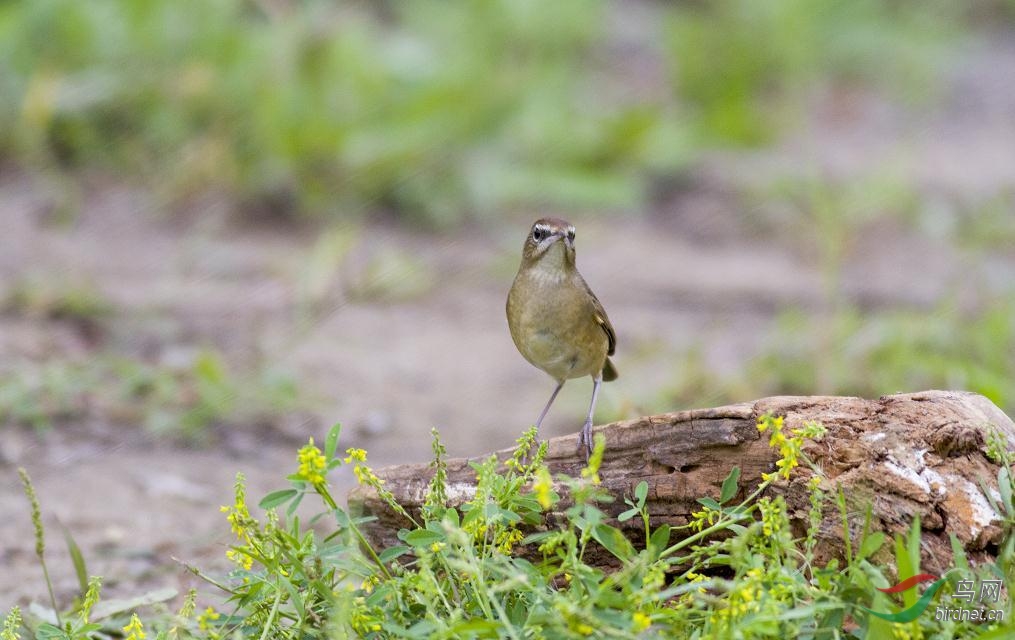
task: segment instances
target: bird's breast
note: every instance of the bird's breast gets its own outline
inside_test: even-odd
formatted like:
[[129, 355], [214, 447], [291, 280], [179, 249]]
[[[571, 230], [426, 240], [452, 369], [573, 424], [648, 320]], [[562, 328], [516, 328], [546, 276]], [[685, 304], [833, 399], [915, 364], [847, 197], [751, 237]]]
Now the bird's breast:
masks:
[[606, 357], [607, 337], [595, 320], [594, 309], [584, 287], [563, 279], [555, 281], [534, 269], [529, 273], [519, 274], [509, 294], [507, 309], [509, 326], [513, 340], [520, 353], [532, 364], [559, 380], [595, 374], [600, 370]]

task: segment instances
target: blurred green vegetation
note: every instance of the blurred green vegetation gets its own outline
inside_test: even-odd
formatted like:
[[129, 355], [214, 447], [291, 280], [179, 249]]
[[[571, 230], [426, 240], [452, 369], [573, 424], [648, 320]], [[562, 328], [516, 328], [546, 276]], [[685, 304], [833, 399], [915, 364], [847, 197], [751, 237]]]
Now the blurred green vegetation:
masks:
[[[240, 215], [268, 214], [342, 220], [384, 211], [406, 222], [438, 227], [526, 208], [634, 209], [646, 203], [654, 177], [676, 175], [708, 147], [768, 144], [806, 117], [817, 92], [855, 86], [874, 89], [904, 102], [932, 98], [948, 59], [973, 25], [1015, 15], [1015, 2], [1000, 0], [969, 6], [946, 0], [717, 0], [656, 3], [637, 28], [645, 41], [618, 43], [613, 23], [624, 8], [606, 0], [533, 0], [361, 2], [215, 0], [13, 0], [0, 6], [0, 160], [56, 177], [52, 185], [71, 191], [74, 176], [99, 172], [149, 187], [169, 211], [208, 191], [224, 195]], [[797, 174], [740, 195], [753, 205], [743, 216], [759, 243], [788, 238], [793, 250], [816, 261], [826, 279], [822, 314], [788, 311], [777, 324], [772, 345], [739, 378], [727, 380], [710, 371], [700, 350], [693, 350], [661, 407], [699, 405], [769, 393], [835, 392], [868, 395], [936, 386], [974, 389], [1015, 412], [1015, 303], [992, 290], [969, 309], [948, 301], [935, 310], [883, 310], [862, 316], [841, 291], [843, 266], [872, 223], [892, 219], [979, 252], [1004, 250], [1015, 242], [1011, 192], [935, 210], [913, 186], [874, 169], [873, 177], [838, 183]], [[39, 424], [71, 411], [106, 380], [129, 397], [145, 398], [145, 421], [158, 430], [177, 421], [190, 433], [248, 407], [289, 406], [287, 384], [233, 375], [213, 354], [190, 370], [164, 373], [142, 362], [98, 365], [94, 374], [45, 367], [36, 379], [0, 381], [8, 419]], [[339, 282], [336, 274], [358, 242], [353, 224], [320, 234], [298, 284], [298, 315], [306, 321], [335, 297], [402, 301], [428, 292], [436, 277], [411, 255], [379, 250]], [[30, 284], [10, 291], [7, 311], [94, 324], [112, 311], [86, 287], [63, 289]], [[60, 206], [74, 207], [73, 192]]]
[[93, 354], [87, 361], [57, 359], [9, 372], [0, 371], [0, 425], [24, 425], [43, 431], [68, 421], [97, 418], [117, 424], [142, 425], [153, 433], [173, 437], [196, 444], [206, 444], [214, 438], [212, 427], [248, 425], [271, 422], [303, 405], [294, 380], [283, 373], [266, 368], [245, 372], [232, 371], [218, 351], [206, 349], [196, 353], [189, 361], [178, 366], [168, 366], [108, 353]]
[[767, 354], [753, 363], [750, 375], [771, 392], [800, 394], [835, 393], [872, 397], [890, 393], [927, 389], [961, 389], [981, 393], [1010, 413], [1015, 412], [1015, 298], [994, 300], [983, 309], [965, 310], [950, 301], [931, 311], [900, 310], [872, 315], [849, 309], [829, 319], [794, 311], [787, 312], [780, 320], [774, 342]]
[[984, 395], [1010, 415], [1015, 414], [1015, 295], [993, 301], [981, 309], [966, 310], [950, 301], [933, 310], [895, 310], [867, 314], [851, 306], [829, 315], [792, 308], [780, 315], [764, 348], [738, 375], [717, 376], [705, 363], [699, 348], [690, 350], [681, 361], [674, 380], [647, 404], [652, 411], [717, 405], [770, 395], [791, 395], [836, 394], [875, 398], [881, 395], [931, 389], [951, 389], [972, 391]]
[[392, 210], [402, 217], [439, 225], [521, 204], [629, 206], [638, 202], [647, 170], [676, 163], [682, 157], [681, 130], [664, 117], [662, 105], [595, 99], [593, 47], [602, 36], [604, 3], [597, 0], [508, 0], [456, 3], [427, 0], [409, 3], [280, 3], [277, 14], [266, 15], [256, 3], [238, 1], [160, 0], [139, 3], [126, 0], [36, 0], [0, 5], [0, 119], [8, 124], [0, 135], [0, 153], [37, 165], [126, 171], [176, 198], [205, 189], [224, 190], [246, 208], [347, 216], [370, 210]]
[[688, 105], [697, 124], [696, 131], [708, 143], [733, 144], [757, 144], [771, 141], [786, 124], [804, 115], [800, 111], [816, 84], [836, 82], [860, 83], [890, 90], [907, 100], [925, 98], [932, 93], [949, 45], [957, 36], [968, 9], [948, 0], [886, 2], [882, 0], [711, 0], [707, 2], [681, 2], [673, 17], [668, 39], [675, 89], [680, 99]]
[[655, 6], [663, 26], [641, 25], [648, 40], [637, 45], [671, 70], [672, 86], [643, 91], [626, 47], [616, 45], [610, 26], [622, 9], [604, 0], [492, 0], [488, 2], [276, 2], [180, 0], [22, 0], [0, 4], [0, 155], [32, 168], [61, 172], [106, 171], [150, 185], [172, 206], [208, 190], [226, 195], [239, 212], [348, 217], [381, 210], [436, 227], [529, 205], [562, 208], [631, 208], [643, 203], [652, 176], [684, 167], [702, 143], [757, 143], [772, 139], [807, 89], [823, 78], [856, 79], [924, 95], [933, 81], [943, 51], [963, 11], [956, 3], [864, 0], [723, 0]]
[[0, 311], [28, 317], [53, 320], [66, 320], [84, 327], [95, 326], [114, 312], [115, 307], [92, 282], [84, 281], [76, 282], [72, 279], [48, 277], [38, 274], [28, 274], [12, 283], [8, 289], [0, 294]]

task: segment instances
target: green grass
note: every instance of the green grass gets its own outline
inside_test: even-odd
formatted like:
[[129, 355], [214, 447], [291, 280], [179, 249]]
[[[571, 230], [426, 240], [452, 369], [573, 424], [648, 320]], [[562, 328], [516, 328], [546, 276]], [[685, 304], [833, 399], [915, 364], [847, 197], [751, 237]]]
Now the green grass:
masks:
[[519, 205], [617, 207], [638, 202], [647, 168], [672, 164], [684, 155], [678, 128], [663, 118], [662, 106], [639, 102], [590, 100], [596, 68], [587, 61], [603, 30], [603, 1], [563, 0], [549, 5], [531, 0], [449, 4], [434, 0], [373, 6], [319, 2], [297, 3], [268, 15], [252, 2], [98, 0], [87, 7], [71, 0], [33, 0], [0, 6], [0, 121], [13, 124], [0, 133], [0, 152], [33, 166], [124, 171], [177, 201], [208, 188], [224, 192], [245, 209], [348, 217], [391, 209], [405, 219], [441, 225]]
[[232, 371], [215, 350], [202, 350], [186, 363], [176, 367], [161, 366], [133, 358], [102, 353], [94, 354], [86, 361], [55, 360], [31, 367], [24, 366], [13, 372], [0, 372], [0, 426], [21, 425], [43, 430], [98, 414], [112, 423], [130, 426], [140, 425], [154, 433], [206, 444], [212, 437], [211, 427], [269, 421], [297, 407], [301, 397], [290, 377], [265, 368], [247, 372]]
[[115, 310], [115, 306], [93, 283], [85, 281], [79, 282], [67, 281], [61, 278], [44, 277], [40, 275], [22, 277], [16, 280], [0, 298], [0, 312], [10, 313], [28, 317], [70, 321], [81, 326], [96, 324], [108, 318]]
[[[854, 83], [904, 99], [932, 96], [940, 69], [959, 37], [977, 23], [975, 13], [948, 2], [853, 0], [733, 0], [653, 6], [660, 30], [646, 29], [641, 53], [669, 72], [650, 77], [649, 90], [611, 41], [615, 7], [605, 0], [496, 0], [489, 2], [332, 3], [319, 0], [298, 3], [96, 0], [85, 6], [73, 0], [18, 0], [0, 5], [0, 123], [0, 156], [50, 176], [56, 189], [74, 191], [64, 175], [101, 173], [147, 185], [171, 211], [210, 191], [227, 197], [239, 215], [359, 217], [369, 213], [394, 212], [400, 220], [443, 226], [526, 208], [614, 210], [644, 205], [652, 176], [677, 173], [705, 146], [773, 141], [805, 108], [816, 87]], [[58, 199], [73, 208], [75, 197]]]
[[[339, 427], [332, 428], [319, 448], [312, 440], [299, 451], [297, 470], [287, 478], [291, 486], [266, 495], [255, 509], [249, 502], [243, 477], [237, 476], [234, 504], [222, 508], [236, 538], [227, 555], [236, 568], [228, 577], [211, 576], [193, 567], [225, 606], [205, 606], [208, 595], [191, 591], [175, 615], [164, 605], [176, 592], [157, 591], [114, 602], [101, 601], [101, 579], [88, 577], [84, 557], [74, 554], [81, 592], [74, 604], [63, 609], [51, 596], [51, 608], [35, 603], [27, 613], [14, 608], [7, 617], [2, 640], [61, 638], [72, 640], [109, 636], [171, 638], [610, 638], [999, 638], [1011, 633], [1012, 602], [1005, 594], [998, 603], [1008, 623], [936, 622], [931, 612], [906, 623], [891, 623], [870, 614], [869, 610], [890, 613], [914, 604], [916, 593], [906, 592], [901, 601], [874, 590], [920, 571], [920, 522], [896, 538], [849, 523], [853, 506], [802, 454], [804, 440], [823, 437], [824, 427], [814, 423], [791, 429], [778, 417], [764, 416], [757, 425], [781, 455], [777, 471], [754, 486], [743, 486], [738, 468], [731, 469], [717, 497], [702, 496], [699, 510], [685, 527], [656, 523], [647, 510], [648, 484], [638, 484], [619, 520], [638, 519], [644, 532], [631, 541], [600, 508], [612, 498], [599, 487], [598, 468], [604, 452], [602, 438], [580, 478], [550, 477], [532, 429], [520, 439], [517, 453], [502, 466], [494, 457], [476, 464], [477, 494], [459, 506], [449, 505], [444, 449], [434, 433], [434, 474], [421, 511], [409, 514], [393, 499], [358, 448], [339, 453]], [[956, 541], [946, 587], [957, 588], [959, 580], [1015, 578], [1012, 453], [992, 435], [987, 452], [999, 465], [1000, 496], [989, 498], [1005, 532], [996, 561], [973, 567]], [[376, 492], [404, 519], [398, 545], [383, 550], [372, 547], [360, 530], [370, 520], [339, 507], [328, 486], [327, 473], [341, 466], [351, 466], [360, 483]], [[809, 475], [810, 509], [803, 534], [794, 533], [783, 497], [770, 495], [769, 486], [802, 471]], [[819, 563], [815, 556], [819, 527], [838, 512], [845, 547], [841, 558]], [[26, 472], [21, 473], [33, 510], [37, 554], [44, 571], [46, 541], [38, 503]], [[589, 545], [599, 545], [616, 558], [617, 568], [607, 572], [583, 561]], [[295, 515], [297, 506], [309, 499], [319, 504], [320, 514], [307, 521]], [[540, 530], [545, 511], [560, 512], [555, 525]]]
[[[757, 350], [745, 359], [738, 374], [718, 375], [702, 355], [702, 343], [678, 355], [673, 379], [645, 402], [652, 412], [706, 406], [777, 394], [875, 396], [928, 389], [970, 390], [984, 395], [1009, 414], [1015, 412], [1015, 292], [1006, 276], [1006, 250], [1015, 227], [1007, 206], [1012, 195], [1004, 190], [992, 196], [942, 204], [886, 171], [873, 171], [867, 176], [845, 181], [828, 178], [787, 177], [744, 191], [745, 225], [749, 225], [757, 242], [779, 246], [796, 260], [812, 266], [821, 277], [819, 292], [805, 306], [780, 309]], [[849, 268], [866, 273], [860, 262], [877, 251], [877, 260], [904, 268], [907, 253], [924, 250], [944, 252], [940, 259], [950, 265], [948, 281], [937, 284], [942, 292], [935, 303], [914, 304], [903, 301], [908, 292], [900, 291], [899, 299], [865, 301], [846, 286], [866, 290]], [[894, 255], [893, 237], [903, 241], [904, 251]], [[917, 282], [923, 275], [914, 271], [910, 276]]]
[[984, 395], [1008, 414], [1015, 413], [1015, 297], [1000, 297], [968, 310], [950, 300], [931, 310], [898, 309], [866, 313], [846, 303], [833, 313], [794, 309], [786, 310], [776, 319], [764, 347], [735, 375], [723, 376], [713, 373], [706, 365], [699, 350], [693, 348], [681, 360], [674, 379], [648, 403], [652, 409], [667, 410], [730, 403], [768, 395], [853, 395], [872, 399], [886, 394], [931, 389], [969, 390]]
[[681, 4], [669, 24], [667, 41], [675, 90], [697, 124], [694, 131], [710, 144], [756, 145], [770, 142], [789, 124], [801, 118], [809, 95], [816, 87], [850, 83], [887, 89], [900, 98], [917, 101], [934, 94], [938, 73], [966, 15], [958, 3], [905, 1], [888, 3], [877, 0], [772, 0], [760, 3], [747, 0], [718, 0], [711, 2]]

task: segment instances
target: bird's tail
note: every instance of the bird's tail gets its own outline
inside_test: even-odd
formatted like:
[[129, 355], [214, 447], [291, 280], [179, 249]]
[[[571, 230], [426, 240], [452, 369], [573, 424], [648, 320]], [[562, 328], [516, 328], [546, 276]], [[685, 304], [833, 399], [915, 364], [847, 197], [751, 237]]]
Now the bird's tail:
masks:
[[606, 358], [602, 373], [602, 381], [610, 381], [614, 380], [618, 377], [618, 373], [614, 365], [611, 360], [608, 358]]

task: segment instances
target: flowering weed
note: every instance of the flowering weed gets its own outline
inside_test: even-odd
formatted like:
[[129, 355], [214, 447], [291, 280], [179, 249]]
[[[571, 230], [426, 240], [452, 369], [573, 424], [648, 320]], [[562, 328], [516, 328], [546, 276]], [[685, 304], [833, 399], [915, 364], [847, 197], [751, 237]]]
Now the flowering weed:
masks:
[[[476, 492], [461, 503], [450, 503], [444, 445], [433, 431], [434, 474], [420, 509], [411, 512], [402, 507], [368, 464], [366, 451], [351, 447], [338, 454], [339, 426], [332, 428], [320, 448], [312, 439], [298, 451], [289, 488], [272, 492], [259, 502], [263, 516], [252, 513], [243, 476], [237, 475], [233, 504], [222, 507], [236, 540], [226, 554], [235, 566], [225, 581], [193, 569], [226, 598], [223, 606], [197, 609], [195, 592], [189, 593], [177, 615], [155, 609], [143, 619], [132, 609], [121, 609], [99, 622], [100, 580], [92, 577], [78, 605], [53, 622], [22, 619], [22, 611], [13, 608], [5, 620], [1, 640], [119, 637], [129, 640], [312, 638], [797, 638], [894, 637], [903, 638], [1002, 637], [1011, 629], [952, 621], [936, 626], [933, 617], [898, 624], [868, 615], [866, 607], [887, 612], [894, 603], [874, 588], [890, 584], [880, 568], [869, 561], [889, 541], [884, 533], [871, 531], [870, 510], [860, 531], [849, 527], [846, 497], [841, 489], [833, 494], [842, 518], [846, 561], [816, 562], [815, 549], [828, 496], [827, 481], [802, 453], [804, 441], [822, 436], [825, 428], [813, 422], [791, 429], [780, 416], [761, 416], [757, 426], [780, 456], [774, 473], [764, 475], [758, 486], [741, 486], [740, 468], [731, 469], [717, 496], [698, 499], [701, 508], [682, 526], [654, 522], [648, 508], [651, 489], [645, 481], [636, 485], [617, 521], [640, 518], [639, 534], [630, 540], [604, 510], [614, 498], [600, 485], [599, 468], [606, 446], [599, 435], [588, 465], [578, 477], [553, 476], [545, 465], [546, 445], [538, 443], [533, 429], [523, 434], [513, 455], [504, 460], [493, 457], [474, 463]], [[328, 473], [341, 465], [350, 465], [359, 484], [370, 488], [405, 521], [396, 546], [375, 550], [360, 530], [372, 517], [354, 517], [330, 493]], [[803, 464], [810, 467], [810, 507], [802, 536], [795, 533], [780, 488]], [[910, 574], [919, 570], [919, 523], [895, 541], [897, 572]], [[956, 547], [955, 571], [978, 575], [991, 570], [1010, 576], [1013, 553], [1002, 553], [994, 569], [971, 569], [960, 546]], [[305, 497], [319, 500], [323, 511], [306, 523], [295, 512]], [[1010, 521], [1011, 472], [1006, 464], [999, 478], [1005, 486], [999, 510]], [[615, 557], [616, 567], [608, 571], [588, 561], [591, 548]], [[33, 501], [41, 557], [45, 543], [37, 501]], [[25, 473], [26, 492], [35, 497]]]

